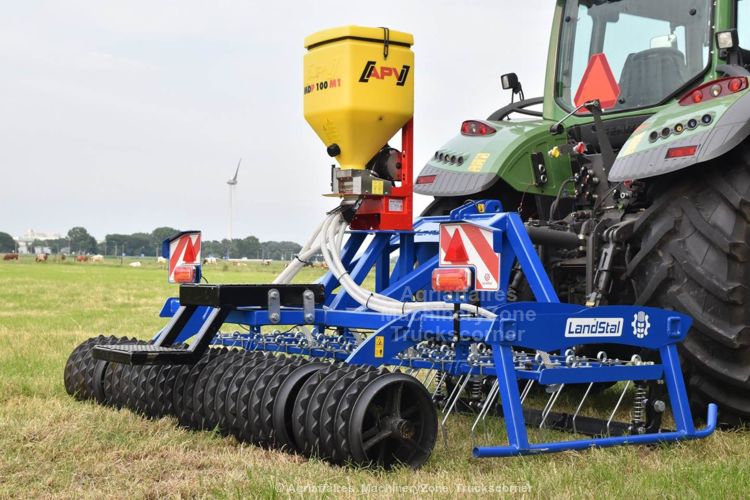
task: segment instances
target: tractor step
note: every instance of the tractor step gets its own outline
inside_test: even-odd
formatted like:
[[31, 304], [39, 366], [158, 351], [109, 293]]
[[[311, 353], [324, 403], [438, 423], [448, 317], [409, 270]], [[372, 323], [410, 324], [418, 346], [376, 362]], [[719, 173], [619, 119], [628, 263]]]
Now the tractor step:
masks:
[[[180, 364], [195, 364], [205, 352], [231, 310], [227, 307], [214, 307], [198, 314], [199, 307], [194, 305], [182, 305], [165, 329], [161, 332], [153, 344], [147, 345], [126, 345], [120, 346], [98, 345], [93, 348], [92, 353], [94, 359], [133, 365]], [[185, 326], [195, 316], [200, 316], [201, 327], [193, 337], [189, 347], [185, 348], [175, 342]]]
[[202, 355], [185, 348], [173, 347], [165, 347], [153, 345], [134, 345], [98, 345], [94, 347], [93, 354], [94, 358], [101, 360], [117, 363], [133, 365], [142, 365], [147, 364], [152, 365], [175, 364], [192, 364]]

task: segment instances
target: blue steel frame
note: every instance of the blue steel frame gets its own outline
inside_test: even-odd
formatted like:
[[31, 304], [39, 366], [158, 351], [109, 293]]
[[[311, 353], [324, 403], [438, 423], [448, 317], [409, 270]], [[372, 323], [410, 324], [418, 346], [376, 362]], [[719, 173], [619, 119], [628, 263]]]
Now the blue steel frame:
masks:
[[[497, 376], [509, 443], [505, 446], [476, 447], [473, 452], [476, 457], [508, 456], [627, 444], [650, 443], [707, 437], [716, 428], [717, 406], [709, 404], [706, 428], [698, 431], [694, 426], [675, 345], [684, 339], [692, 322], [688, 316], [671, 311], [633, 306], [610, 306], [590, 308], [560, 302], [518, 214], [504, 212], [497, 201], [468, 202], [445, 217], [426, 217], [415, 220], [413, 232], [371, 232], [353, 231], [343, 250], [342, 261], [354, 280], [360, 284], [374, 268], [377, 292], [401, 300], [410, 300], [414, 293], [422, 291], [430, 298], [441, 297], [430, 289], [431, 273], [438, 265], [439, 225], [445, 222], [468, 222], [493, 231], [493, 248], [501, 256], [500, 293], [478, 292], [482, 305], [496, 314], [496, 319], [462, 314], [457, 324], [452, 313], [422, 312], [400, 315], [386, 315], [368, 310], [357, 303], [344, 291], [335, 292], [339, 284], [330, 272], [320, 280], [326, 291], [326, 303], [315, 309], [311, 335], [320, 342], [300, 342], [299, 337], [289, 333], [261, 333], [261, 327], [272, 325], [267, 310], [259, 308], [236, 308], [225, 321], [247, 326], [248, 332], [223, 335], [215, 341], [224, 345], [237, 345], [246, 348], [332, 358], [354, 364], [407, 366], [412, 368], [437, 369], [457, 376], [471, 374]], [[601, 382], [665, 380], [677, 431], [619, 437], [607, 437], [536, 444], [530, 443], [526, 431], [518, 385], [518, 380], [533, 380], [541, 385]], [[520, 364], [513, 349], [529, 349], [561, 353], [574, 346], [585, 344], [621, 344], [659, 352], [659, 363], [628, 363], [590, 362], [584, 367], [567, 366], [563, 356], [551, 356], [553, 367], [530, 360]], [[508, 303], [505, 295], [516, 260], [520, 264], [537, 302]], [[427, 359], [404, 355], [424, 341], [455, 342], [455, 354], [450, 357]], [[620, 324], [617, 335], [603, 336], [597, 333], [575, 334], [569, 322], [597, 323]], [[197, 331], [208, 316], [210, 307], [197, 312], [176, 342], [185, 341]], [[296, 307], [281, 310], [280, 325], [305, 325], [303, 311]], [[487, 344], [492, 352], [480, 359], [471, 359], [469, 346], [478, 342]], [[650, 323], [645, 335], [636, 336], [635, 319], [640, 314], [645, 315]], [[165, 303], [161, 316], [171, 317], [180, 305], [173, 297]], [[375, 332], [357, 345], [354, 341], [358, 328]], [[390, 257], [397, 249], [400, 253], [394, 268], [390, 270]], [[372, 236], [369, 245], [360, 252], [368, 236]], [[337, 335], [321, 335], [332, 328]]]

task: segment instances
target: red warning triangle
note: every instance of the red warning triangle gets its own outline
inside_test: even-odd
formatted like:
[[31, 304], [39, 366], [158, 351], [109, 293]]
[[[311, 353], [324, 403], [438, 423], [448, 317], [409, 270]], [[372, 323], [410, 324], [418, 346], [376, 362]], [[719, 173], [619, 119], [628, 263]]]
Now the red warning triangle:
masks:
[[459, 230], [456, 229], [449, 243], [444, 260], [456, 264], [468, 262], [469, 257], [464, 246]]
[[200, 244], [198, 239], [194, 245], [190, 236], [186, 236], [188, 240], [183, 260], [187, 264], [191, 264], [196, 262], [197, 257], [197, 253], [195, 247]]
[[605, 54], [601, 53], [592, 56], [586, 69], [579, 86], [574, 101], [576, 106], [581, 106], [586, 102], [599, 99], [602, 109], [612, 108], [617, 102], [620, 92], [620, 88], [611, 69]]

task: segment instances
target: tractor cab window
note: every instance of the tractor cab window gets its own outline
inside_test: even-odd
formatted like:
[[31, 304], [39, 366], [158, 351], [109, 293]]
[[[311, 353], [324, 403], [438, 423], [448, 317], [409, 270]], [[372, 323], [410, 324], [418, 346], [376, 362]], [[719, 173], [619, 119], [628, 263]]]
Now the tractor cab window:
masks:
[[737, 5], [737, 29], [739, 40], [739, 46], [746, 51], [750, 48], [750, 0], [738, 0]]
[[570, 0], [566, 3], [559, 49], [556, 82], [556, 98], [565, 109], [572, 110], [590, 100], [599, 99], [605, 111], [622, 111], [657, 105], [669, 98], [706, 70], [709, 61], [710, 21], [710, 0]]

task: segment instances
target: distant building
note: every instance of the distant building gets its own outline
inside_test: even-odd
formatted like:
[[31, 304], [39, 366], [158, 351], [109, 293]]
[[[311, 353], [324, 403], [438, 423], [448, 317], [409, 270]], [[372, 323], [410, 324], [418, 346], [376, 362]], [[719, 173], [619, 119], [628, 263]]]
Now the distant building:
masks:
[[[31, 249], [35, 240], [44, 241], [61, 239], [63, 237], [58, 233], [50, 233], [52, 234], [37, 232], [32, 229], [28, 229], [22, 236], [15, 238], [18, 248], [18, 252], [22, 254], [27, 254], [31, 253]], [[51, 253], [51, 249], [47, 247], [38, 250], [42, 253]]]

